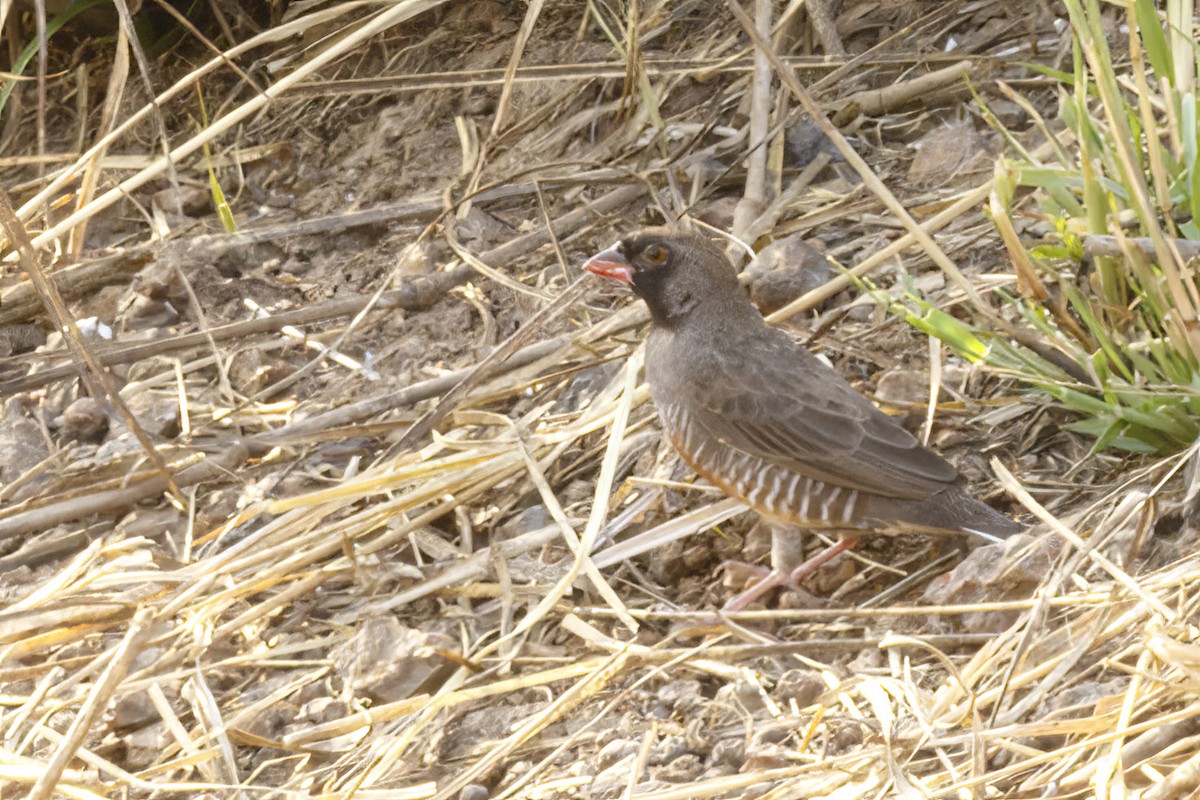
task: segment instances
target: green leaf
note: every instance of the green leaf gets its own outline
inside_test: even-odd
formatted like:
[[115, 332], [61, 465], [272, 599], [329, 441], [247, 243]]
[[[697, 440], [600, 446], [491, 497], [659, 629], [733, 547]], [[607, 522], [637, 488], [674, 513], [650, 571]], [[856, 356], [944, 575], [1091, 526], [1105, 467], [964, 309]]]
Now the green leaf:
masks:
[[[84, 11], [95, 6], [112, 2], [109, 0], [77, 0], [64, 10], [47, 21], [45, 36], [47, 41], [70, 20]], [[13, 62], [10, 71], [14, 76], [20, 76], [39, 49], [38, 39], [31, 40]], [[15, 88], [18, 81], [14, 79], [8, 79], [0, 89], [0, 111], [2, 111], [8, 98]]]
[[1174, 72], [1171, 59], [1171, 55], [1154, 0], [1134, 0], [1133, 8], [1138, 30], [1142, 40], [1144, 50], [1149, 59], [1156, 78], [1166, 78], [1173, 86], [1174, 82]]

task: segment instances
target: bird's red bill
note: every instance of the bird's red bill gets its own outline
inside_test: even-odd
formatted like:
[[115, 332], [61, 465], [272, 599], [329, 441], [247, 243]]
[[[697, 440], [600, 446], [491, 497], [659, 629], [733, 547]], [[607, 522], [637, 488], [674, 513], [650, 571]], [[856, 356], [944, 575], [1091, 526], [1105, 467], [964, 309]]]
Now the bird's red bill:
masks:
[[633, 279], [634, 268], [621, 252], [615, 246], [594, 255], [583, 265], [585, 269], [597, 275], [627, 283], [631, 283]]

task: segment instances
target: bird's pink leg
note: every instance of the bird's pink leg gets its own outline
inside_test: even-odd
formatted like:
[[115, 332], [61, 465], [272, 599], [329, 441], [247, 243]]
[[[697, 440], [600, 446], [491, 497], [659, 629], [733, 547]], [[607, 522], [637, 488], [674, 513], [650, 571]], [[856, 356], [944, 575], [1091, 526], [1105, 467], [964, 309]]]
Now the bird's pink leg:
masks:
[[821, 567], [837, 555], [854, 548], [860, 540], [860, 534], [841, 534], [839, 540], [807, 561], [799, 565], [790, 574], [787, 581], [791, 584], [797, 584], [802, 580], [814, 573]]
[[836, 556], [856, 546], [860, 538], [859, 534], [842, 534], [835, 543], [790, 571], [773, 570], [757, 581], [744, 591], [727, 602], [723, 608], [724, 611], [738, 611], [742, 610], [771, 590], [782, 587], [787, 587], [798, 590], [800, 582], [811, 575]]

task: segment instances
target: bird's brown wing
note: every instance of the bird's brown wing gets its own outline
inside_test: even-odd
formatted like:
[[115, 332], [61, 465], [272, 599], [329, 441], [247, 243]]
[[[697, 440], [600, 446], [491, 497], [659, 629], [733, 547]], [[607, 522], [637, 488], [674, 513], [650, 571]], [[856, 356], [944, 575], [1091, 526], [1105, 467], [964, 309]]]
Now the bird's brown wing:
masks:
[[762, 330], [705, 358], [707, 378], [689, 381], [691, 390], [683, 400], [696, 422], [725, 443], [818, 480], [884, 496], [921, 499], [947, 487], [958, 477], [956, 468], [931, 451], [849, 385], [841, 376], [778, 330]]

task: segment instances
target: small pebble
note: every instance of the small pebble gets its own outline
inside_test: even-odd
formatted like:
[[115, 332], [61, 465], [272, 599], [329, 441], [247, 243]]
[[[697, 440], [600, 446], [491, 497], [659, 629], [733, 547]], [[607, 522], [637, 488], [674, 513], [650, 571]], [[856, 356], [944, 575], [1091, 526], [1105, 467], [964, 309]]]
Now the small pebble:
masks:
[[473, 784], [466, 785], [459, 793], [459, 800], [488, 800], [491, 795], [487, 787], [480, 784]]
[[793, 761], [790, 757], [786, 748], [777, 744], [761, 744], [753, 747], [747, 752], [743, 767], [744, 771], [749, 772], [782, 768], [793, 765]]
[[745, 742], [742, 737], [731, 739], [726, 739], [719, 741], [713, 746], [710, 757], [710, 762], [715, 766], [727, 766], [737, 769], [741, 768], [745, 760]]
[[637, 752], [638, 748], [637, 742], [624, 739], [617, 739], [606, 744], [599, 752], [596, 757], [596, 766], [602, 770]]
[[827, 688], [819, 674], [811, 670], [793, 669], [783, 673], [777, 681], [774, 694], [780, 700], [785, 702], [794, 700], [800, 708], [812, 705]]
[[672, 763], [687, 752], [687, 744], [682, 736], [667, 736], [652, 746], [648, 758], [648, 764], [653, 767]]
[[80, 397], [71, 403], [64, 411], [62, 421], [62, 433], [68, 440], [83, 441], [99, 440], [108, 429], [109, 420], [102, 404], [90, 397]]
[[672, 783], [681, 783], [693, 781], [699, 777], [704, 771], [704, 765], [698, 756], [688, 753], [673, 760], [657, 773], [657, 777]]
[[830, 741], [830, 751], [835, 754], [843, 753], [853, 748], [860, 746], [863, 742], [863, 733], [859, 723], [847, 722], [836, 726]]
[[822, 252], [797, 233], [770, 243], [759, 252], [746, 268], [746, 272], [750, 279], [750, 293], [752, 301], [764, 313], [770, 313], [786, 305], [806, 293], [821, 286], [832, 277], [831, 267]]
[[669, 682], [660, 687], [658, 693], [658, 700], [676, 713], [685, 714], [695, 708], [702, 702], [701, 685], [699, 681], [682, 679]]

